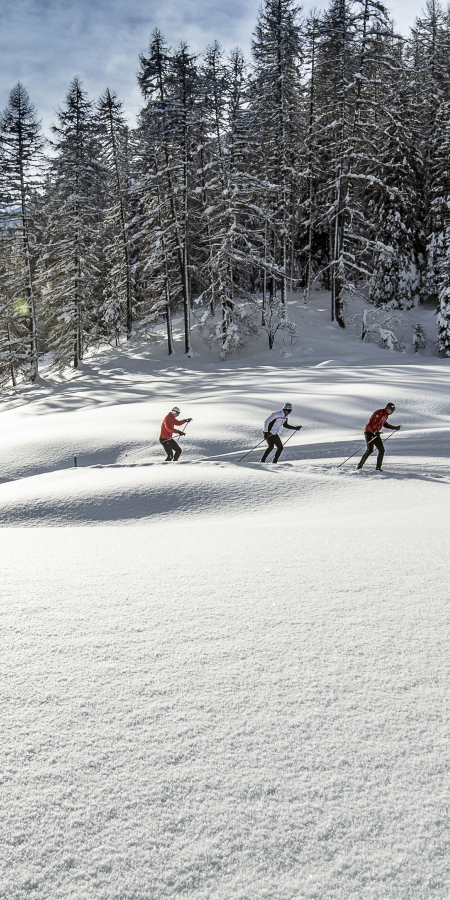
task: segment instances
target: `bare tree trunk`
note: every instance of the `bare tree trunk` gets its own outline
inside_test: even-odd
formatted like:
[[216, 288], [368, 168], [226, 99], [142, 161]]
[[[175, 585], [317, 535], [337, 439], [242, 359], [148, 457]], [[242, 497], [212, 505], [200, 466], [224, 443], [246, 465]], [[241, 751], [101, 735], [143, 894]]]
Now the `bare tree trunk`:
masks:
[[168, 297], [168, 283], [166, 277], [166, 321], [167, 331], [168, 351], [168, 355], [173, 354], [174, 350], [173, 335], [172, 322], [172, 318], [170, 302], [170, 297]]
[[265, 223], [264, 230], [264, 257], [263, 278], [262, 301], [262, 326], [266, 326], [266, 317], [267, 295], [267, 223]]
[[164, 223], [162, 215], [162, 200], [161, 193], [159, 172], [157, 154], [155, 150], [154, 155], [158, 202], [158, 215], [164, 263], [165, 296], [166, 304], [166, 320], [168, 348], [168, 356], [174, 352], [171, 306], [170, 286], [169, 269], [167, 247], [164, 231]]
[[12, 360], [12, 354], [11, 349], [12, 345], [10, 325], [8, 321], [7, 327], [9, 346], [11, 358], [10, 367], [12, 386], [16, 388], [16, 382], [14, 370], [14, 366]]

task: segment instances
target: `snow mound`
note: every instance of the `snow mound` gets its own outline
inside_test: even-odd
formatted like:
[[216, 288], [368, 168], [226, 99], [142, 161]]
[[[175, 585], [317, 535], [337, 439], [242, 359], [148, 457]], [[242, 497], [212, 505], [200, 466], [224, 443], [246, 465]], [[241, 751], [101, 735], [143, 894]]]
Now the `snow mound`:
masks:
[[[376, 347], [369, 361], [340, 365], [330, 330], [330, 348], [311, 357], [323, 366], [273, 365], [273, 355], [265, 361], [158, 368], [145, 350], [106, 352], [68, 381], [43, 383], [13, 400], [3, 412], [0, 524], [3, 704], [2, 709], [2, 895], [9, 900], [146, 900], [160, 898], [199, 900], [395, 900], [448, 900], [448, 687], [450, 676], [448, 629], [450, 458], [450, 416], [447, 361], [395, 362]], [[368, 415], [388, 399], [396, 402], [395, 420], [404, 427], [388, 441], [383, 474], [376, 474], [373, 455], [361, 473], [354, 471]], [[280, 465], [260, 465], [261, 446], [239, 463], [240, 456], [262, 441], [263, 418], [288, 398], [294, 405], [292, 421], [304, 424], [285, 447]], [[158, 437], [161, 418], [175, 402], [191, 418], [180, 463], [164, 464]]]
[[330, 359], [316, 364], [315, 368], [333, 368], [337, 367], [346, 366], [347, 364], [345, 361], [341, 360]]

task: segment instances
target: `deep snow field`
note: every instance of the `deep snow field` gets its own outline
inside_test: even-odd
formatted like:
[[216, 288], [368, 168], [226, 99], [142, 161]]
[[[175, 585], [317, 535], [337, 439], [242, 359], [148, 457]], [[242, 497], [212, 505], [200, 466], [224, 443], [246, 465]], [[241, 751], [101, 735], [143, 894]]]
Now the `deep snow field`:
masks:
[[[391, 352], [359, 340], [356, 326], [344, 331], [328, 322], [327, 297], [316, 293], [309, 307], [298, 310], [299, 337], [290, 345], [279, 336], [271, 354], [260, 337], [243, 356], [221, 363], [203, 351], [197, 335], [189, 361], [179, 349], [168, 367], [163, 340], [93, 353], [77, 371], [58, 376], [44, 369], [39, 383], [10, 394], [1, 407], [0, 521], [2, 645], [0, 887], [1, 900], [162, 900], [168, 898], [195, 900], [447, 900], [450, 896], [449, 562], [450, 528], [450, 361], [432, 354], [436, 320], [429, 309], [408, 313], [427, 326], [428, 346], [418, 354]], [[376, 474], [374, 455], [361, 473], [354, 472], [357, 456], [338, 469], [339, 462], [364, 445], [363, 428], [370, 414], [391, 399], [398, 407], [391, 421], [403, 427], [387, 443], [383, 474]], [[291, 421], [304, 427], [292, 437], [277, 466], [258, 463], [262, 447], [238, 463], [239, 456], [260, 441], [263, 419], [289, 399], [294, 405]], [[165, 464], [158, 440], [160, 421], [175, 403], [190, 418], [179, 464]]]

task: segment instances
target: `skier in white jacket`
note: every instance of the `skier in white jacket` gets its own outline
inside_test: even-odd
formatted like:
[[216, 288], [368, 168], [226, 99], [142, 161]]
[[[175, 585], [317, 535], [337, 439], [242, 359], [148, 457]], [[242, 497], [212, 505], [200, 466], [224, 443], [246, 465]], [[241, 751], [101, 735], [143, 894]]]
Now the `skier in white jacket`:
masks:
[[283, 448], [283, 444], [278, 433], [281, 427], [291, 430], [300, 430], [302, 425], [295, 426], [288, 424], [288, 417], [292, 409], [292, 404], [288, 402], [284, 404], [283, 409], [273, 413], [268, 417], [264, 423], [264, 438], [266, 439], [268, 446], [261, 459], [261, 462], [265, 462], [271, 451], [276, 447], [276, 452], [272, 462], [277, 463]]

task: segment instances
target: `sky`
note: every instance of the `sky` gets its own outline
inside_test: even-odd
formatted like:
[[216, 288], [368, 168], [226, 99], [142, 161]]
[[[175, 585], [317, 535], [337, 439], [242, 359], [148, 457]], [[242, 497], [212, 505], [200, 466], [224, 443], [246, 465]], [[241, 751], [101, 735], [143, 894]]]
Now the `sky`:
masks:
[[[90, 98], [94, 99], [107, 87], [116, 91], [123, 102], [130, 124], [134, 125], [141, 97], [136, 82], [140, 53], [146, 53], [152, 32], [157, 26], [172, 47], [185, 40], [193, 52], [200, 53], [216, 38], [227, 52], [239, 45], [249, 57], [251, 38], [261, 0], [168, 0], [158, 3], [153, 0], [34, 0], [0, 0], [1, 18], [0, 47], [0, 110], [6, 106], [10, 90], [19, 80], [24, 84], [47, 132], [54, 118], [55, 110], [63, 104], [70, 83], [75, 75], [80, 78]], [[399, 31], [406, 34], [425, 4], [425, 0], [393, 0], [387, 3]], [[304, 4], [304, 12], [308, 13], [311, 6], [308, 2]], [[327, 3], [313, 3], [316, 8], [325, 7]]]

